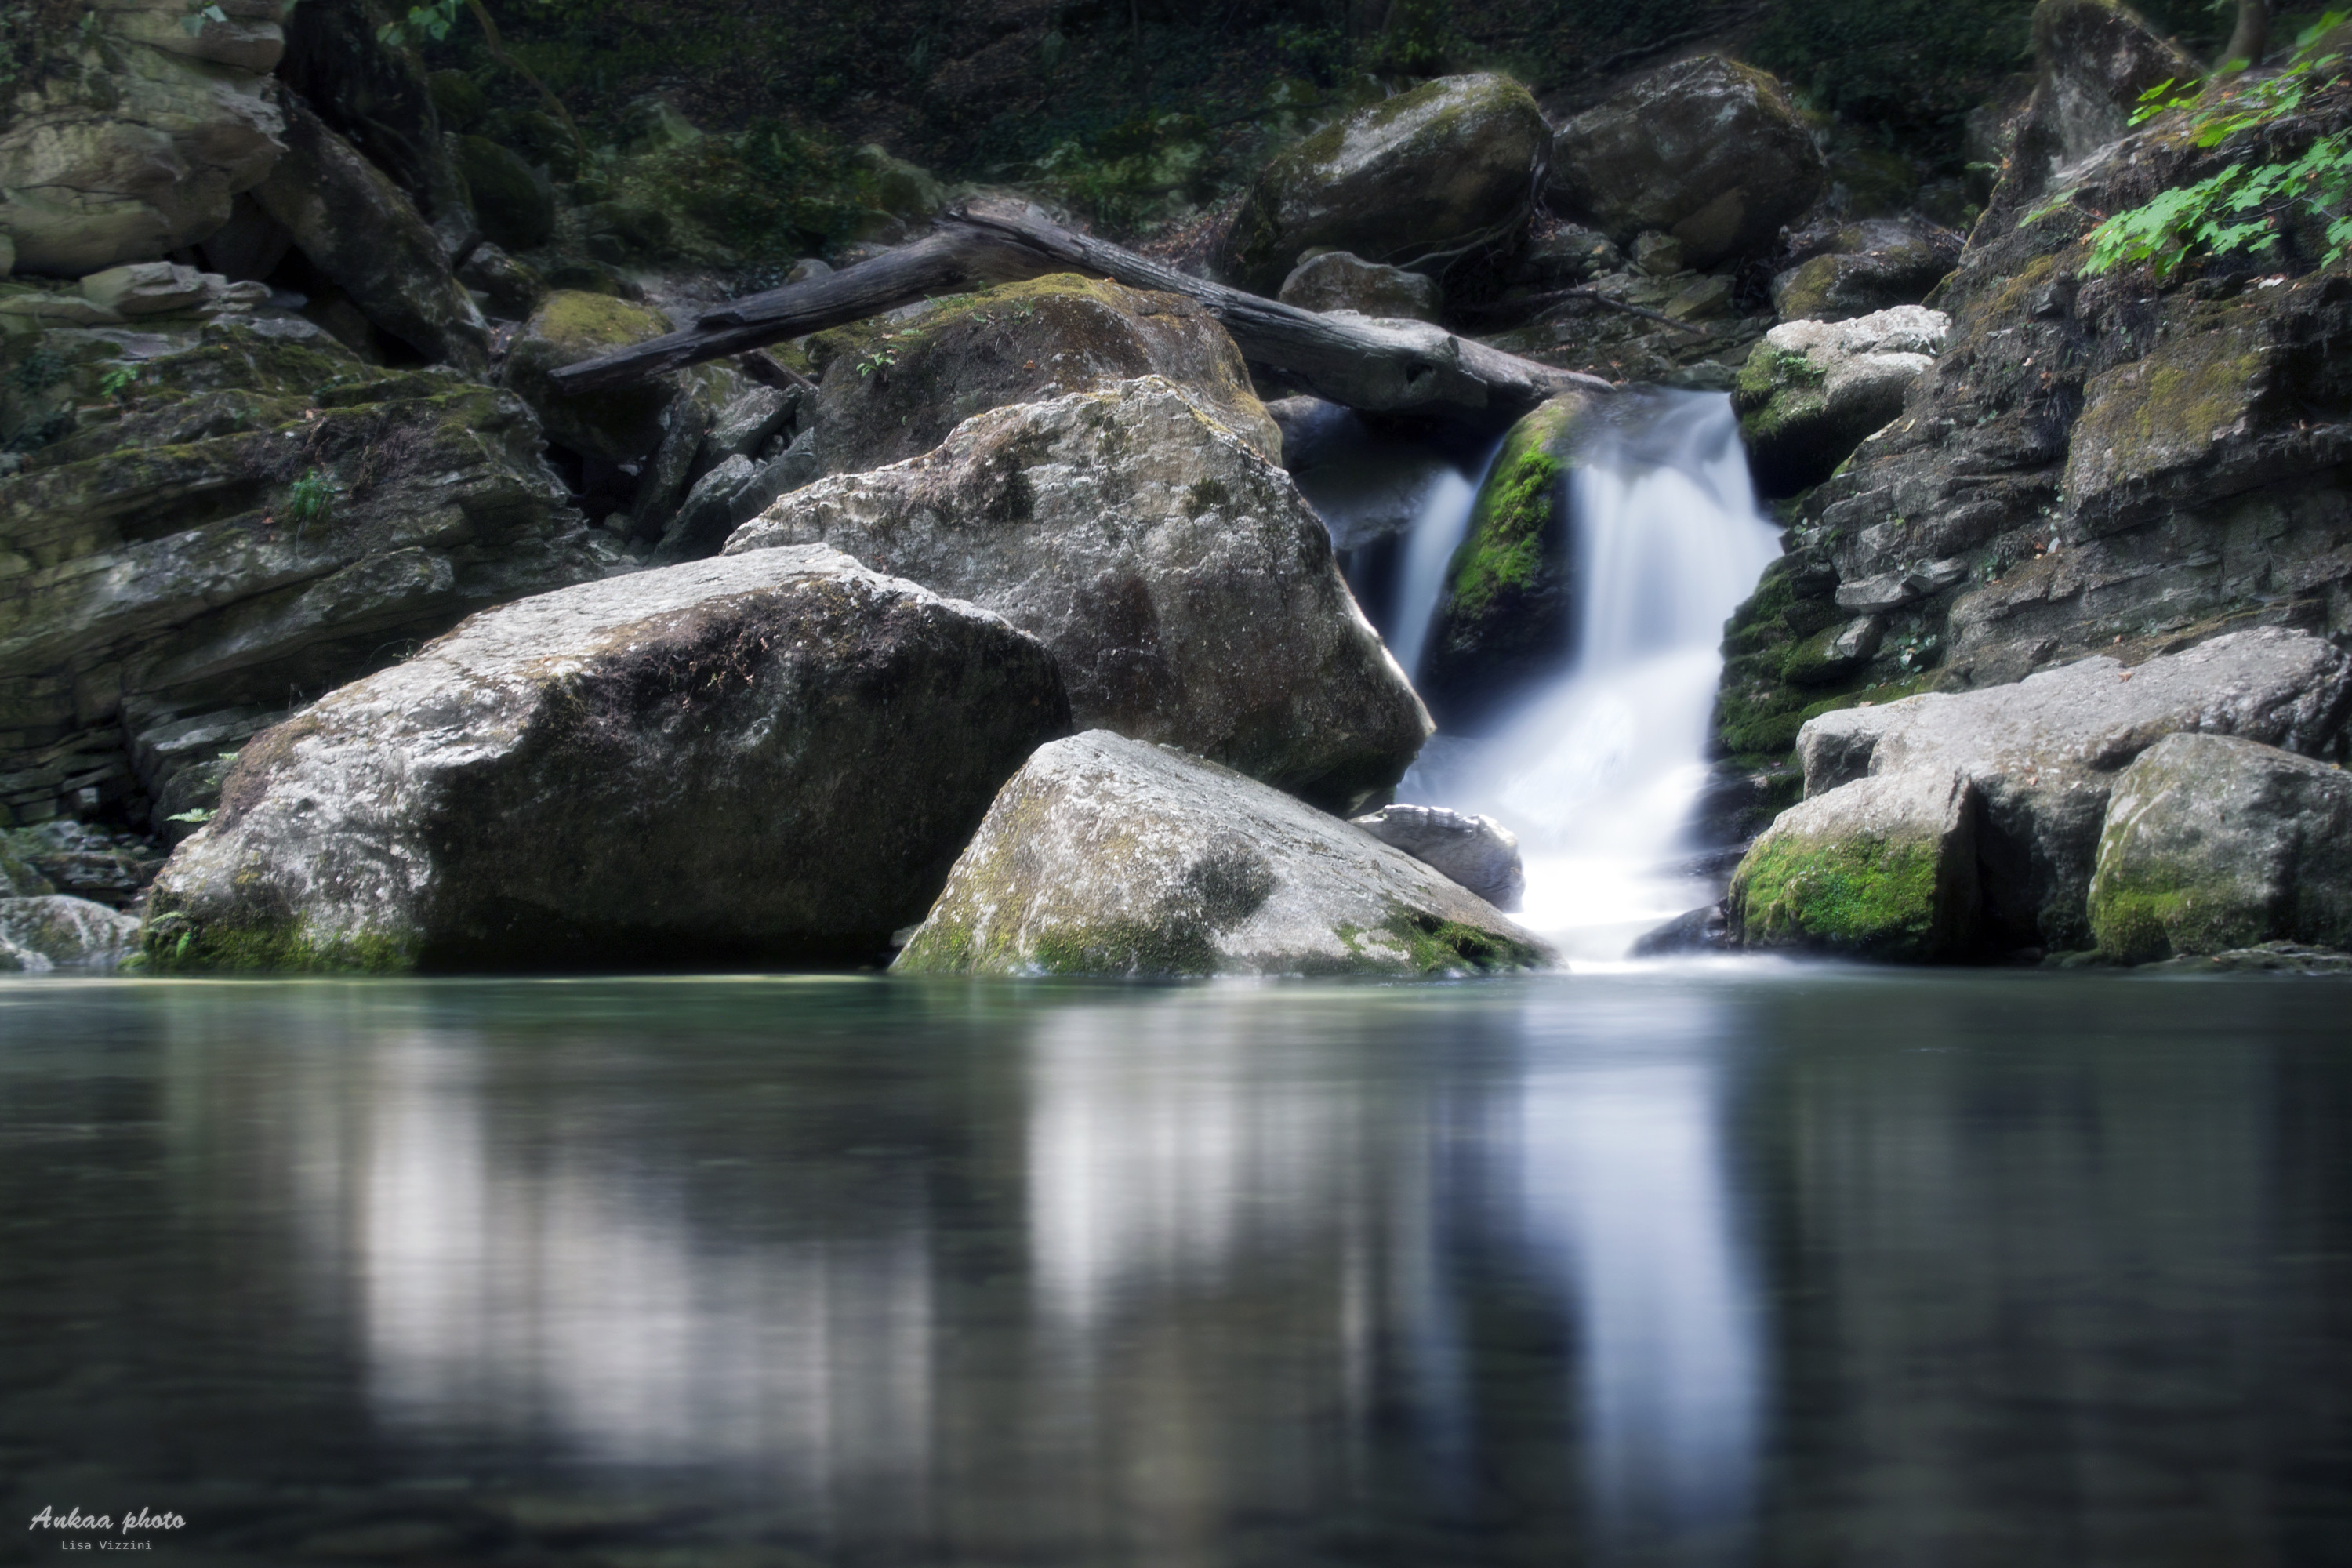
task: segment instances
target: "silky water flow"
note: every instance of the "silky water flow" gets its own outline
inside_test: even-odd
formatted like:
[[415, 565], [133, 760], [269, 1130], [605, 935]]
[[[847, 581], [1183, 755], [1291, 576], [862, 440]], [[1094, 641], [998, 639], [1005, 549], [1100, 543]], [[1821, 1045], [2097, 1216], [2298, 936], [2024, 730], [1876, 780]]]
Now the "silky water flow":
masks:
[[[1780, 551], [1777, 530], [1759, 513], [1729, 398], [1721, 395], [1654, 390], [1629, 396], [1565, 478], [1572, 544], [1573, 638], [1559, 677], [1528, 691], [1487, 737], [1437, 739], [1399, 787], [1398, 799], [1489, 815], [1519, 836], [1528, 875], [1522, 922], [1554, 941], [1570, 960], [1618, 960], [1644, 931], [1717, 896], [1719, 888], [1692, 864], [1691, 816], [1707, 778], [1706, 742], [1720, 671], [1723, 626]], [[1438, 562], [1449, 559], [1466, 525], [1468, 500], [1446, 516], [1433, 504], [1455, 494], [1440, 485], [1416, 523], [1406, 553], [1409, 589], [1427, 536]], [[1420, 621], [1401, 620], [1394, 641], [1401, 664], [1417, 675], [1435, 597], [1399, 605]]]

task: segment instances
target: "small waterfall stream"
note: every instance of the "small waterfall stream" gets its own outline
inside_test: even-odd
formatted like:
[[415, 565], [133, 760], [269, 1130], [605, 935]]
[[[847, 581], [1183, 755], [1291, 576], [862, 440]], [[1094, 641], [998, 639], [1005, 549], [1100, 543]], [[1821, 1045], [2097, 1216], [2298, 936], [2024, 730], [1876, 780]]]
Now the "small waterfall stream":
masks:
[[[1737, 425], [1726, 395], [1660, 391], [1633, 395], [1567, 480], [1574, 541], [1575, 645], [1559, 679], [1530, 692], [1491, 737], [1435, 740], [1398, 789], [1398, 799], [1490, 815], [1520, 837], [1528, 888], [1521, 921], [1555, 941], [1570, 959], [1619, 959], [1643, 931], [1715, 896], [1717, 889], [1685, 866], [1686, 826], [1706, 777], [1706, 743], [1720, 666], [1721, 627], [1779, 551], [1777, 530], [1759, 513]], [[1467, 523], [1468, 497], [1443, 514], [1434, 488], [1407, 545], [1406, 590], [1414, 588], [1424, 552], [1436, 562], [1418, 620], [1400, 613], [1392, 643], [1401, 665], [1417, 669], [1439, 579]]]

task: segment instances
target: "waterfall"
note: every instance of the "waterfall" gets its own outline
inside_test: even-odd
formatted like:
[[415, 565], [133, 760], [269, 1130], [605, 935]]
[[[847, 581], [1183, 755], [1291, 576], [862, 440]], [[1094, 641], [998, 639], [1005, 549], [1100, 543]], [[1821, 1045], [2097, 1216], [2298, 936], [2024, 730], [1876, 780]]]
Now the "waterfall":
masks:
[[[1706, 753], [1725, 623], [1779, 551], [1777, 530], [1759, 515], [1727, 396], [1658, 390], [1633, 395], [1571, 471], [1568, 499], [1574, 541], [1575, 645], [1562, 677], [1529, 694], [1492, 738], [1435, 742], [1400, 786], [1399, 798], [1490, 815], [1520, 836], [1528, 889], [1521, 922], [1554, 940], [1570, 958], [1617, 959], [1643, 931], [1717, 895], [1714, 886], [1675, 862], [1707, 771]], [[1458, 541], [1465, 520], [1432, 525], [1428, 531]], [[1398, 623], [1400, 663], [1408, 637], [1417, 652], [1422, 636]]]
[[1401, 668], [1416, 677], [1449, 564], [1465, 534], [1478, 486], [1458, 473], [1447, 469], [1431, 484], [1407, 538], [1402, 569], [1399, 574], [1391, 618], [1391, 649]]

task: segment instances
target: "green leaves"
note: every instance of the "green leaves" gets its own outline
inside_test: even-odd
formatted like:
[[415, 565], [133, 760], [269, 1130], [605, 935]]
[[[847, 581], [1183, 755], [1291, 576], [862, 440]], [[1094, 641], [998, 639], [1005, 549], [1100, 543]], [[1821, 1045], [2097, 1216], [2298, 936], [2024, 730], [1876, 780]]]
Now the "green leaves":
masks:
[[187, 0], [186, 12], [180, 23], [183, 32], [191, 37], [199, 36], [207, 23], [214, 22], [226, 23], [229, 18], [220, 5], [201, 0]]

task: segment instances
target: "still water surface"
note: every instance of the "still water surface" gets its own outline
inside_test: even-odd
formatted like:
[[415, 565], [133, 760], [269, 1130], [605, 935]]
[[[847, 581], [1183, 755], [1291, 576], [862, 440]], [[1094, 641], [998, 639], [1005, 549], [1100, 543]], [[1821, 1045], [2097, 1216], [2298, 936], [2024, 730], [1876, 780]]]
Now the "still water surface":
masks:
[[143, 1561], [670, 1564], [2296, 1564], [2352, 1562], [2352, 987], [2324, 982], [1864, 973], [1732, 966], [1453, 985], [962, 986], [843, 979], [569, 983], [21, 984], [0, 990], [0, 1562], [53, 1561], [62, 1540], [20, 1525], [42, 1509], [179, 1513]]

